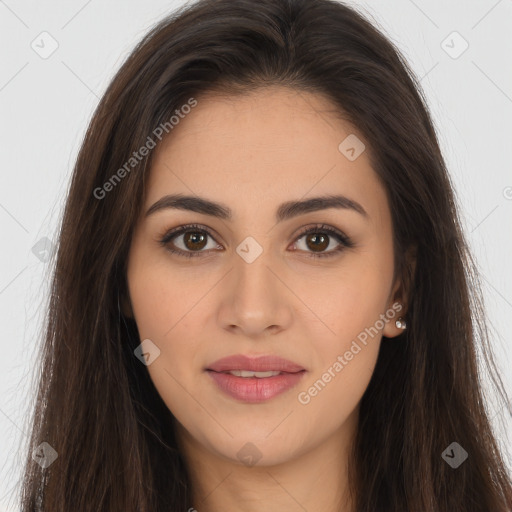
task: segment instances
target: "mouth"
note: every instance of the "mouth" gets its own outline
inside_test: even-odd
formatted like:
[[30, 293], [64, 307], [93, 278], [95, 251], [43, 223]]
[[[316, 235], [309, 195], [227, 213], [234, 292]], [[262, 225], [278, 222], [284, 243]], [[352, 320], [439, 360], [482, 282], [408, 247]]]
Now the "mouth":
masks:
[[[221, 358], [209, 366], [205, 369], [217, 372], [234, 372], [238, 371], [245, 372], [252, 372], [257, 374], [261, 374], [270, 372], [291, 373], [295, 373], [306, 370], [299, 364], [275, 355], [263, 355], [255, 357], [251, 357], [241, 354]], [[264, 379], [268, 375], [263, 375]]]
[[296, 386], [306, 373], [306, 369], [291, 361], [272, 355], [268, 355], [252, 358], [242, 355], [220, 359], [205, 369], [217, 386], [219, 390], [230, 397], [242, 402], [251, 403], [258, 403], [269, 400], [280, 394], [285, 392]]
[[[298, 372], [271, 371], [264, 371], [258, 372], [247, 370], [230, 370], [228, 371], [216, 372], [219, 373], [229, 374], [237, 377], [248, 378], [257, 378], [259, 379], [273, 377], [285, 374], [300, 373]], [[209, 371], [215, 371], [213, 370], [206, 370]], [[304, 369], [300, 371], [305, 371]]]

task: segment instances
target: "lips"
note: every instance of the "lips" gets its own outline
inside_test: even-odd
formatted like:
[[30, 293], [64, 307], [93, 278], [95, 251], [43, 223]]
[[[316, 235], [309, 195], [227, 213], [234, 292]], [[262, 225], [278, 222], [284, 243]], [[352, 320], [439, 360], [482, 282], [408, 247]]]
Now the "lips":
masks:
[[217, 372], [226, 372], [240, 370], [244, 371], [261, 372], [278, 371], [284, 373], [297, 373], [305, 370], [301, 365], [274, 355], [264, 355], [256, 357], [249, 357], [241, 354], [223, 358], [218, 360], [205, 369]]
[[255, 357], [250, 357], [242, 355], [236, 355], [220, 359], [206, 368], [206, 372], [217, 386], [224, 394], [238, 401], [248, 403], [259, 403], [267, 401], [295, 387], [304, 377], [306, 370], [298, 364], [274, 355], [266, 355]]

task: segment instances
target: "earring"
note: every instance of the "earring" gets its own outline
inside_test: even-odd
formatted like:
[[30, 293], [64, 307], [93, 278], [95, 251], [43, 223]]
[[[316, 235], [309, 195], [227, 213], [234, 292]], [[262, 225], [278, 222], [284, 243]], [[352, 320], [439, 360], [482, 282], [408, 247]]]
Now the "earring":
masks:
[[401, 317], [395, 321], [395, 324], [397, 328], [405, 330], [407, 326], [406, 320]]

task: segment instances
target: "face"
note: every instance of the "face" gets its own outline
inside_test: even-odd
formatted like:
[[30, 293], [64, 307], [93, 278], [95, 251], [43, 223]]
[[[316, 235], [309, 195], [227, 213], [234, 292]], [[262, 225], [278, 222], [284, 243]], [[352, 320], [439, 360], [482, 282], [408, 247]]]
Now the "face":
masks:
[[[148, 340], [161, 352], [146, 366], [154, 385], [176, 419], [179, 431], [197, 448], [241, 464], [247, 456], [260, 465], [282, 463], [345, 434], [356, 424], [358, 405], [374, 371], [382, 334], [392, 338], [402, 332], [394, 323], [400, 315], [396, 301], [400, 283], [393, 279], [394, 272], [391, 217], [385, 191], [369, 163], [368, 148], [361, 152], [363, 139], [353, 128], [334, 115], [334, 106], [321, 96], [277, 87], [237, 97], [203, 96], [156, 150], [149, 178], [144, 207], [132, 238], [127, 273], [131, 313], [136, 320], [141, 340]], [[245, 369], [280, 372], [280, 374], [229, 374], [221, 372]], [[221, 365], [215, 362], [237, 354], [248, 358]], [[337, 196], [337, 201], [327, 204], [310, 199]], [[194, 200], [171, 201], [170, 195], [191, 196]], [[271, 357], [284, 359], [296, 365], [291, 367]], [[261, 366], [251, 366], [262, 355]]]

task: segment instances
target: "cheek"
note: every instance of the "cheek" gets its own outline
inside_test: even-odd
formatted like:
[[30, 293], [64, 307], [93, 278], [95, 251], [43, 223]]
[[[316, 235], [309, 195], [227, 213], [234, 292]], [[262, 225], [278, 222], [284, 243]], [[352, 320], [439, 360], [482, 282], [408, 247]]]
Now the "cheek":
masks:
[[[148, 368], [150, 374], [166, 369], [174, 376], [183, 380], [181, 377], [191, 365], [200, 365], [200, 340], [204, 338], [201, 333], [204, 329], [205, 313], [204, 309], [206, 302], [203, 297], [215, 282], [211, 275], [199, 275], [195, 269], [179, 271], [171, 267], [165, 257], [135, 248], [129, 263], [127, 275], [128, 285], [133, 312], [141, 340], [150, 339], [160, 349], [160, 355]], [[167, 375], [167, 380], [173, 380]]]
[[141, 338], [147, 338], [164, 341], [175, 333], [180, 328], [180, 324], [188, 322], [187, 315], [204, 293], [204, 288], [209, 285], [197, 279], [189, 272], [172, 269], [167, 258], [158, 251], [151, 251], [143, 247], [143, 241], [133, 248], [129, 262], [127, 275], [129, 292], [133, 310]]
[[373, 372], [378, 354], [383, 324], [379, 319], [384, 310], [384, 294], [378, 298], [378, 290], [372, 290], [369, 286], [362, 289], [360, 280], [358, 285], [350, 286], [346, 282], [342, 293], [330, 297], [331, 301], [325, 302], [323, 322], [330, 327], [328, 332], [323, 326], [319, 326], [315, 332], [310, 332], [311, 338], [316, 339], [315, 348], [317, 362], [311, 381], [322, 380], [319, 384], [321, 389], [324, 383], [331, 391], [324, 396], [325, 400], [333, 392], [333, 398], [351, 402], [352, 395], [355, 399], [354, 405], [363, 393]]
[[346, 353], [341, 350], [335, 351], [329, 355], [327, 364], [297, 391], [296, 402], [296, 409], [309, 427], [311, 431], [319, 430], [325, 433], [331, 432], [350, 424], [349, 418], [354, 417], [357, 413], [359, 403], [367, 388], [373, 373], [378, 353], [379, 340], [375, 339], [372, 345], [365, 347], [361, 346], [355, 350], [350, 361], [346, 357]]
[[330, 403], [340, 404], [335, 416], [345, 415], [355, 407], [361, 398], [372, 376], [378, 355], [383, 327], [389, 318], [382, 319], [386, 312], [392, 280], [392, 258], [378, 257], [383, 251], [369, 250], [352, 256], [344, 261], [339, 271], [330, 273], [328, 281], [317, 283], [324, 286], [310, 287], [307, 293], [305, 282], [302, 289], [303, 297], [312, 310], [319, 313], [320, 322], [315, 322], [308, 328], [310, 339], [315, 339], [315, 353], [316, 359], [315, 370], [308, 381], [300, 390], [306, 393], [298, 403], [313, 405], [312, 412], [318, 407], [318, 413]]
[[371, 261], [358, 255], [354, 255], [351, 259], [344, 262], [339, 269], [323, 274], [317, 274], [313, 280], [310, 276], [299, 278], [296, 282], [295, 292], [314, 314], [312, 325], [318, 333], [318, 339], [328, 339], [327, 350], [342, 349], [361, 332], [374, 325], [386, 308], [391, 284], [392, 268]]
[[171, 273], [160, 265], [145, 264], [129, 275], [129, 287], [134, 315], [141, 340], [150, 339], [161, 352], [147, 368], [150, 377], [162, 400], [178, 419], [191, 416], [200, 417], [202, 413], [201, 409], [195, 401], [190, 399], [190, 395], [187, 390], [192, 388], [191, 375], [195, 375], [195, 369], [200, 367], [198, 356], [202, 353], [199, 345], [201, 325], [197, 317], [197, 311], [201, 310], [199, 301], [204, 292], [201, 288], [183, 282], [176, 272]]
[[141, 340], [149, 338], [156, 344], [160, 351], [160, 357], [153, 364], [148, 367], [150, 373], [164, 363], [166, 368], [176, 377], [186, 373], [187, 368], [193, 365], [199, 364], [200, 348], [200, 340], [204, 338], [204, 326], [205, 316], [204, 305], [201, 300], [206, 291], [200, 286], [193, 286], [190, 280], [188, 284], [180, 283], [175, 273], [150, 271], [139, 275], [131, 283], [130, 289], [134, 314]]
[[324, 323], [330, 327], [328, 331], [322, 323], [309, 332], [310, 338], [316, 340], [314, 348], [314, 368], [312, 373], [297, 392], [297, 400], [300, 409], [307, 413], [308, 418], [321, 419], [322, 427], [327, 431], [338, 428], [356, 409], [371, 379], [378, 357], [383, 326], [381, 316], [385, 311], [388, 289], [383, 284], [378, 273], [367, 272], [356, 275], [344, 276], [338, 280], [330, 281], [337, 293], [329, 293], [329, 300], [316, 299]]
[[129, 277], [129, 290], [134, 314], [141, 338], [161, 339], [165, 332], [173, 327], [173, 312], [177, 310], [178, 302], [177, 292], [173, 292], [174, 288], [168, 284], [165, 275], [146, 267]]

